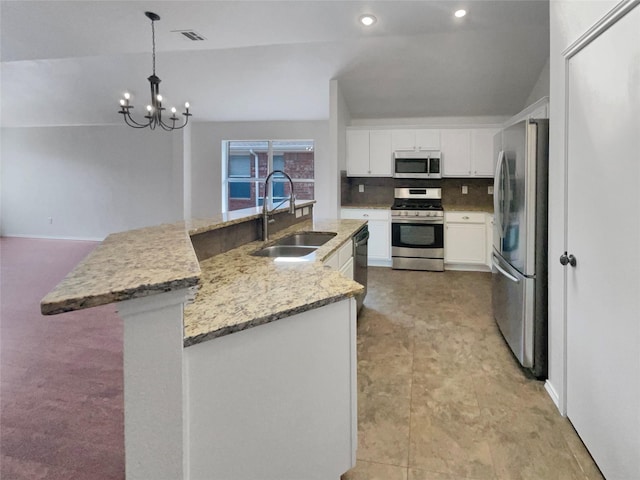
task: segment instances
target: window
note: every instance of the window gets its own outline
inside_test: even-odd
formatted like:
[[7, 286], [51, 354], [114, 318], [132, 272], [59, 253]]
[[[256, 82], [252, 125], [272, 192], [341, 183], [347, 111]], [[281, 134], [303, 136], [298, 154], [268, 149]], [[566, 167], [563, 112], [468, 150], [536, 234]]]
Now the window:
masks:
[[[268, 173], [274, 170], [282, 170], [292, 178], [296, 200], [312, 200], [314, 196], [314, 142], [309, 140], [265, 141], [225, 141], [223, 150], [225, 154], [223, 174], [223, 211], [229, 211], [252, 207], [261, 207], [264, 201], [264, 183]], [[290, 194], [289, 183], [283, 175], [275, 174], [270, 182], [271, 192], [269, 192], [270, 208], [288, 198]]]

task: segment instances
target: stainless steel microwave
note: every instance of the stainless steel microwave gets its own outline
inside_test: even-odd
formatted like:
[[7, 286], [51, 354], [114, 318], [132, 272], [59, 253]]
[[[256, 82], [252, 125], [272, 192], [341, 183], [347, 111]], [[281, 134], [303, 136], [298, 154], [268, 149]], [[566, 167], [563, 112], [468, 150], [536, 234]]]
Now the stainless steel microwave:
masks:
[[414, 178], [437, 179], [442, 178], [442, 171], [441, 152], [432, 150], [425, 151], [398, 151], [394, 152], [394, 178]]

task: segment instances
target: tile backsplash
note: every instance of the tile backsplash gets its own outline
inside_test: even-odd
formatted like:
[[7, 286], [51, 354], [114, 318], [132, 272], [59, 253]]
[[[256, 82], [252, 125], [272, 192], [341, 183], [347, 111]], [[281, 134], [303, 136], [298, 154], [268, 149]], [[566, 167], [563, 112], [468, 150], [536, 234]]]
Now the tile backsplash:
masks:
[[[405, 187], [442, 187], [442, 201], [445, 208], [470, 208], [493, 212], [493, 195], [488, 193], [488, 187], [493, 185], [493, 178], [447, 178], [439, 180], [422, 180], [398, 179], [383, 177], [347, 177], [344, 170], [341, 174], [341, 204], [346, 205], [369, 205], [392, 204], [394, 197], [394, 188]], [[467, 186], [467, 194], [462, 193], [462, 186]], [[359, 192], [361, 185], [364, 191]]]

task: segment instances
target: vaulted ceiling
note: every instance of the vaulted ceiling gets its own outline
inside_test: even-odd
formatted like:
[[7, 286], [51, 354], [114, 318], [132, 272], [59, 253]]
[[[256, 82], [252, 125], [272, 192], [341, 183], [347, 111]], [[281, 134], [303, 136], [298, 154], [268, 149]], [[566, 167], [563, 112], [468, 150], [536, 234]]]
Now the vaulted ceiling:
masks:
[[[130, 91], [138, 113], [149, 101], [147, 77], [151, 74], [151, 27], [143, 12], [150, 10], [162, 16], [156, 24], [157, 68], [166, 105], [191, 102], [194, 121], [321, 120], [329, 117], [329, 79], [337, 78], [353, 118], [421, 117], [513, 114], [522, 108], [549, 56], [549, 0], [349, 1], [187, 1], [0, 1], [2, 126], [120, 124], [117, 110], [122, 91]], [[373, 13], [379, 20], [369, 29], [357, 23], [362, 13]], [[194, 30], [206, 39], [197, 43], [187, 39], [177, 30]], [[469, 14], [460, 20], [452, 15], [457, 8], [466, 8]]]

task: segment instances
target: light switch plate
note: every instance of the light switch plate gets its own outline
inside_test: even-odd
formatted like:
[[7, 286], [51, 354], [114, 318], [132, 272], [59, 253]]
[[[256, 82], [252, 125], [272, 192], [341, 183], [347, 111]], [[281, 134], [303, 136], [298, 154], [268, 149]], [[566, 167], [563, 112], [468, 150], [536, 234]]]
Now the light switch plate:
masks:
[[468, 194], [468, 187], [465, 185], [463, 185], [462, 188], [462, 194]]
[[363, 193], [364, 191], [364, 185], [359, 183], [358, 188], [359, 193]]
[[489, 195], [493, 195], [494, 191], [494, 187], [492, 186], [488, 186], [488, 193]]

